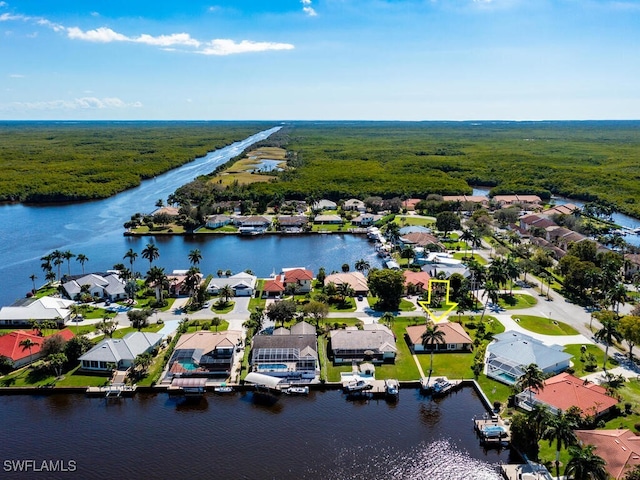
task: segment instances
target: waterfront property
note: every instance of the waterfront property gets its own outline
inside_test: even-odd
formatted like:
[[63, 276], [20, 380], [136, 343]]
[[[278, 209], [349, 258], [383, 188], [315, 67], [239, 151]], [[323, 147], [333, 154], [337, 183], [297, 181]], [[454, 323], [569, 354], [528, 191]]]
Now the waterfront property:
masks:
[[232, 217], [228, 215], [220, 214], [211, 215], [207, 218], [206, 223], [206, 227], [210, 229], [214, 229], [222, 227], [232, 222]]
[[617, 399], [608, 395], [606, 389], [596, 384], [580, 379], [566, 372], [544, 380], [544, 388], [540, 390], [534, 389], [526, 389], [515, 397], [516, 406], [529, 411], [539, 404], [547, 406], [551, 412], [556, 413], [560, 411], [565, 411], [571, 407], [577, 407], [582, 411], [583, 415], [598, 418], [608, 413], [618, 403]]
[[581, 445], [591, 445], [595, 446], [594, 453], [604, 459], [606, 463], [605, 467], [610, 476], [617, 480], [624, 478], [628, 471], [640, 465], [640, 438], [628, 429], [618, 429], [614, 430], [576, 430], [575, 432]]
[[233, 289], [234, 295], [238, 297], [243, 296], [252, 296], [254, 293], [257, 281], [257, 276], [245, 272], [241, 272], [230, 277], [214, 278], [213, 277], [207, 287], [207, 292], [213, 295], [218, 295], [222, 288], [228, 285]]
[[292, 216], [279, 216], [277, 220], [280, 231], [287, 233], [298, 233], [302, 232], [305, 227], [308, 223], [308, 217], [304, 215], [294, 215]]
[[311, 205], [311, 207], [313, 211], [329, 210], [333, 210], [337, 209], [337, 204], [334, 202], [330, 200], [326, 199], [322, 199]]
[[326, 276], [325, 281], [325, 285], [332, 283], [337, 286], [344, 284], [348, 284], [353, 291], [355, 295], [361, 295], [365, 296], [368, 295], [369, 291], [368, 283], [366, 277], [360, 272], [347, 272], [343, 273], [337, 273]]
[[314, 276], [312, 271], [304, 268], [285, 268], [283, 271], [282, 280], [286, 291], [289, 291], [297, 293], [309, 293], [312, 287], [312, 283]]
[[535, 364], [546, 374], [560, 373], [569, 367], [571, 356], [563, 351], [563, 347], [557, 345], [549, 346], [538, 340], [525, 334], [513, 331], [507, 331], [494, 336], [495, 341], [488, 345], [486, 360], [486, 375], [493, 379], [512, 386], [523, 373], [524, 365]]
[[107, 372], [113, 369], [121, 370], [125, 370], [133, 366], [135, 358], [139, 355], [150, 352], [159, 346], [163, 338], [160, 334], [149, 332], [132, 332], [119, 339], [108, 338], [103, 340], [79, 358], [82, 370]]
[[314, 216], [314, 224], [321, 224], [340, 225], [344, 222], [341, 216], [336, 214], [322, 214]]
[[[171, 274], [167, 276], [169, 283], [169, 294], [176, 297], [186, 295], [190, 294], [188, 283], [188, 270], [173, 270]], [[198, 272], [195, 275], [197, 279], [197, 283], [196, 286], [202, 283], [203, 278], [202, 274]]]
[[183, 334], [177, 342], [172, 356], [168, 363], [169, 365], [165, 381], [175, 376], [222, 376], [227, 377], [231, 374], [236, 358], [236, 349], [242, 342], [242, 331], [229, 330], [222, 332], [199, 331], [192, 334]]
[[265, 232], [271, 225], [271, 220], [265, 217], [261, 216], [250, 216], [248, 217], [236, 217], [234, 220], [238, 228], [239, 234], [260, 234]]
[[76, 302], [56, 297], [45, 296], [38, 299], [32, 297], [21, 299], [15, 302], [10, 306], [5, 306], [0, 309], [0, 325], [10, 327], [30, 326], [33, 322], [50, 321], [54, 321], [60, 327], [71, 318], [71, 312], [70, 307]]
[[67, 297], [73, 300], [78, 300], [83, 294], [87, 294], [93, 297], [114, 301], [126, 298], [125, 283], [115, 272], [110, 272], [106, 274], [91, 273], [71, 280], [62, 284], [63, 291]]
[[17, 330], [0, 336], [0, 357], [6, 357], [11, 363], [13, 368], [19, 368], [29, 364], [41, 358], [42, 354], [41, 350], [44, 343], [45, 339], [58, 335], [66, 342], [75, 336], [69, 329], [65, 329], [46, 337], [41, 336], [38, 331], [27, 331]]
[[251, 365], [254, 372], [292, 380], [312, 380], [319, 376], [320, 368], [315, 327], [306, 322], [299, 322], [291, 327], [291, 329], [281, 328], [276, 329], [271, 335], [262, 334], [254, 336], [252, 340]]
[[356, 211], [362, 213], [366, 212], [366, 206], [364, 202], [358, 199], [351, 198], [345, 201], [342, 207], [344, 211]]
[[404, 280], [405, 295], [420, 294], [429, 289], [429, 283], [431, 276], [426, 272], [421, 271], [415, 272], [408, 270], [403, 270]]
[[378, 363], [394, 363], [397, 352], [395, 338], [390, 329], [381, 324], [364, 324], [362, 331], [354, 327], [348, 327], [344, 329], [332, 330], [330, 334], [329, 351], [334, 364], [340, 364], [367, 361]]
[[442, 332], [444, 336], [444, 342], [431, 344], [425, 347], [422, 342], [422, 336], [426, 330], [426, 325], [422, 325], [408, 326], [406, 329], [410, 347], [414, 353], [429, 352], [432, 350], [436, 352], [444, 351], [453, 352], [462, 352], [471, 351], [472, 347], [472, 339], [460, 324], [451, 322], [442, 322], [437, 324], [438, 330]]

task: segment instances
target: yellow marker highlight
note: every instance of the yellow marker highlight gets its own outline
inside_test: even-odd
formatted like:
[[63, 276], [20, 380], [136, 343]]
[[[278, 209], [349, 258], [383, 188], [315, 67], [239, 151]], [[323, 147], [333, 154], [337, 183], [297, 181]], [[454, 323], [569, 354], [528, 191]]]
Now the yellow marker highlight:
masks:
[[[428, 294], [427, 301], [419, 301], [418, 303], [423, 309], [434, 323], [438, 323], [446, 317], [457, 307], [458, 303], [456, 302], [451, 302], [449, 298], [450, 292], [450, 280], [443, 280], [429, 279]], [[432, 284], [442, 284], [446, 285], [444, 304], [448, 308], [442, 313], [438, 315], [428, 307], [431, 303], [432, 291]]]

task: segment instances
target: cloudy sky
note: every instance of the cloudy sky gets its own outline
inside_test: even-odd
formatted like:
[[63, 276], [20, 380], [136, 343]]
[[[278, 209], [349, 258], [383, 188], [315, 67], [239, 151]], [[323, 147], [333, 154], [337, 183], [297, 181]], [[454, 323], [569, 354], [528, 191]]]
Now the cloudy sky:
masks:
[[517, 120], [568, 119], [640, 119], [640, 0], [188, 0], [178, 1], [150, 0], [0, 0], [0, 119], [231, 119], [293, 120], [297, 119], [434, 120], [494, 119]]

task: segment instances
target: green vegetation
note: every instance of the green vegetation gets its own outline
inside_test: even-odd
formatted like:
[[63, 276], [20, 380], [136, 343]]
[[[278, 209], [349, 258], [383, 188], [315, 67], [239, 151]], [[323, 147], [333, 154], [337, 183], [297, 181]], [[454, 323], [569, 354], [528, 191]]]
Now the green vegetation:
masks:
[[532, 332], [547, 335], [577, 335], [578, 333], [574, 328], [563, 322], [543, 317], [524, 315], [516, 315], [512, 317], [521, 327]]
[[523, 309], [532, 307], [537, 304], [537, 299], [527, 294], [501, 294], [500, 296], [499, 305], [506, 309]]
[[46, 202], [103, 198], [138, 185], [142, 179], [150, 178], [186, 163], [211, 151], [247, 137], [272, 125], [264, 123], [204, 122], [135, 122], [127, 123], [117, 122], [55, 123], [3, 122], [0, 128], [0, 163], [3, 173], [0, 183], [0, 201]]

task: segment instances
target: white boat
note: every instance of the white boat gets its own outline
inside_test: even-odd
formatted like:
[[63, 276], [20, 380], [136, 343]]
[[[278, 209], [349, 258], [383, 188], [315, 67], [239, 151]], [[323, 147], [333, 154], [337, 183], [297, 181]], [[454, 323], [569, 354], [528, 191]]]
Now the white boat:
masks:
[[348, 393], [352, 393], [364, 391], [372, 389], [372, 385], [367, 381], [360, 379], [362, 380], [356, 380], [349, 382], [344, 385], [344, 390]]
[[220, 386], [214, 387], [214, 391], [215, 393], [224, 394], [233, 393], [233, 387], [229, 386], [222, 385]]
[[397, 397], [399, 394], [399, 384], [398, 380], [394, 379], [389, 379], [385, 380], [385, 391], [387, 395], [393, 397]]
[[307, 386], [291, 386], [286, 389], [285, 392], [286, 393], [290, 395], [308, 395], [309, 393], [309, 387]]

